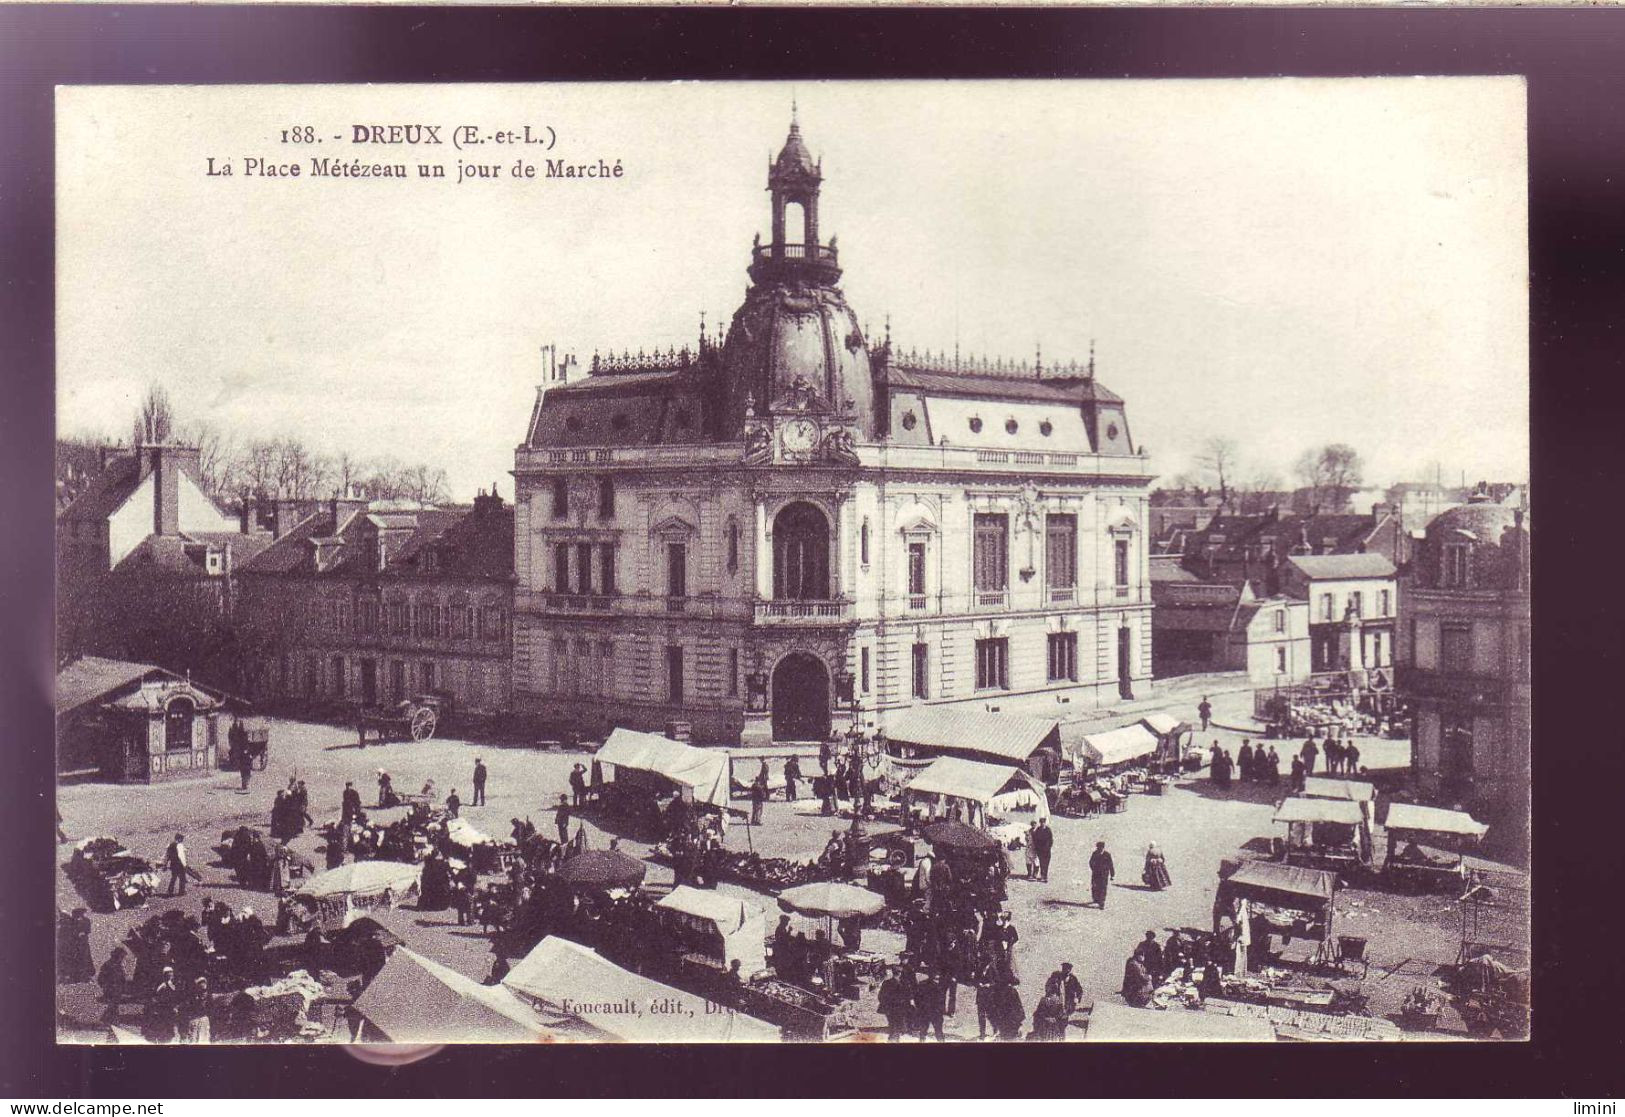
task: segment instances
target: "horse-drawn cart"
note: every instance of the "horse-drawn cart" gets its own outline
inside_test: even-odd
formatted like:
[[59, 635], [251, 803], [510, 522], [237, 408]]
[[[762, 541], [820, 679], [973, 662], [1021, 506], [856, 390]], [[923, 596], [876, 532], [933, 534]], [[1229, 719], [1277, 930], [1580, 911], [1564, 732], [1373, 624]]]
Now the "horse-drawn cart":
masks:
[[419, 695], [402, 701], [391, 707], [366, 707], [361, 710], [357, 724], [360, 747], [365, 747], [370, 733], [376, 743], [411, 740], [422, 741], [433, 737], [443, 712], [443, 700], [434, 695]]

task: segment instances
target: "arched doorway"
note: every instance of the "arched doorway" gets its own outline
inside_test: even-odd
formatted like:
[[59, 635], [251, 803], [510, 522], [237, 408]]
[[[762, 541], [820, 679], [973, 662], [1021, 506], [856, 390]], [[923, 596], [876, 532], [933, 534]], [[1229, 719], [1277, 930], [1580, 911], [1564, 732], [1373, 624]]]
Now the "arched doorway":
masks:
[[818, 507], [801, 500], [782, 508], [774, 519], [774, 598], [780, 600], [827, 600], [830, 595], [829, 572], [829, 522]]
[[822, 661], [809, 653], [798, 652], [789, 654], [776, 665], [772, 679], [772, 727], [774, 740], [825, 740], [830, 732], [830, 697], [828, 672]]
[[195, 713], [194, 703], [188, 698], [178, 697], [168, 703], [165, 716], [165, 751], [179, 751], [193, 749], [193, 724]]

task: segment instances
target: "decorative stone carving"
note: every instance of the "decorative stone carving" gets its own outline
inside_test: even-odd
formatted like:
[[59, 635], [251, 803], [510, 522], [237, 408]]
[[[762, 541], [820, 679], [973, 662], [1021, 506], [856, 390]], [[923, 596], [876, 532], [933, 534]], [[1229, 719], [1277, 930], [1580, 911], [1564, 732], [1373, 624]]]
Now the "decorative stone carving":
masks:
[[822, 448], [822, 454], [825, 459], [844, 465], [858, 465], [859, 461], [851, 432], [845, 428], [836, 428], [826, 435]]

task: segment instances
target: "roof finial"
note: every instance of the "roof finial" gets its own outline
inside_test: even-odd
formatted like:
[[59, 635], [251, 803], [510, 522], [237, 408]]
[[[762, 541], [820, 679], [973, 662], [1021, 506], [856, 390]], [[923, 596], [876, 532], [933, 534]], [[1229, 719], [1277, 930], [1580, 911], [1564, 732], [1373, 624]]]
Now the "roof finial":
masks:
[[1089, 361], [1087, 373], [1088, 379], [1093, 380], [1095, 375], [1095, 339], [1091, 338], [1089, 357]]
[[1041, 377], [1043, 372], [1042, 357], [1042, 350], [1041, 341], [1036, 342], [1035, 371], [1036, 376]]
[[798, 130], [798, 107], [796, 95], [794, 89], [792, 91], [792, 114], [791, 127], [792, 131]]
[[885, 344], [889, 347], [892, 339], [891, 328], [891, 322], [889, 312], [885, 315], [884, 329], [885, 327]]

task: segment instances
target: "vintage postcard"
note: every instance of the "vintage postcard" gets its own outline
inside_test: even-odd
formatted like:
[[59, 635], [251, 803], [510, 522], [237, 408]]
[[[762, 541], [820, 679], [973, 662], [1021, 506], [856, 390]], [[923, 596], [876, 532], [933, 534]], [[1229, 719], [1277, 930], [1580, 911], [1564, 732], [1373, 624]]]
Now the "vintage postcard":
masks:
[[1325, 80], [60, 87], [57, 99], [57, 1030], [61, 1043], [892, 1042], [1525, 1039], [1529, 1026], [1530, 524], [1526, 93], [1519, 78]]

